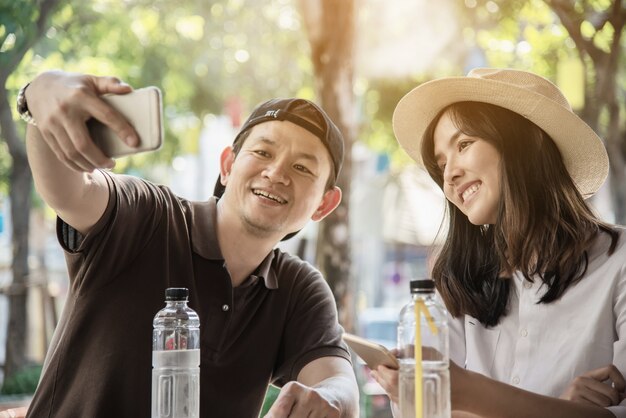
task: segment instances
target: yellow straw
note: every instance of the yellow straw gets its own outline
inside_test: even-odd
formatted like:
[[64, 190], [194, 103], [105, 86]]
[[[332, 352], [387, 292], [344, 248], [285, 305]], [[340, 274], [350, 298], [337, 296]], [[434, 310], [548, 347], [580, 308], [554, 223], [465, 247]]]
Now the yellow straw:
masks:
[[423, 408], [422, 403], [423, 399], [422, 381], [423, 369], [422, 371], [421, 327], [421, 313], [425, 310], [428, 312], [421, 299], [417, 299], [415, 306], [415, 317], [416, 323], [414, 347], [415, 367], [414, 379], [415, 393], [415, 418], [423, 418]]
[[435, 322], [430, 313], [423, 302], [422, 300], [419, 305], [421, 310], [425, 316], [426, 319], [430, 329], [433, 335], [437, 335], [438, 334], [438, 330], [436, 326]]
[[414, 347], [415, 367], [415, 385], [415, 418], [423, 418], [423, 390], [422, 386], [423, 378], [422, 353], [421, 330], [421, 314], [423, 314], [433, 335], [437, 335], [438, 331], [435, 322], [422, 299], [417, 299], [415, 306], [415, 313], [416, 323]]

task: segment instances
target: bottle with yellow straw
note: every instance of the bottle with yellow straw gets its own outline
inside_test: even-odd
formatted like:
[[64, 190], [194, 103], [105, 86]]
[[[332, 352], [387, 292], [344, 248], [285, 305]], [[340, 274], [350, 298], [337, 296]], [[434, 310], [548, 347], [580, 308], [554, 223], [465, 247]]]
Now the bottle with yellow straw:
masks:
[[449, 418], [451, 414], [450, 401], [449, 358], [448, 315], [443, 303], [435, 296], [435, 286], [432, 280], [411, 280], [410, 285], [412, 300], [402, 308], [399, 319], [398, 332], [398, 347], [400, 352], [399, 403], [402, 418]]

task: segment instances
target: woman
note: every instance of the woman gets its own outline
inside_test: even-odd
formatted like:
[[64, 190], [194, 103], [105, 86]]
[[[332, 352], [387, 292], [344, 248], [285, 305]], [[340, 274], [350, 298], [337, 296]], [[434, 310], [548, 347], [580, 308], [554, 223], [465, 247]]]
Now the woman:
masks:
[[[624, 398], [626, 362], [626, 237], [623, 229], [600, 221], [584, 201], [601, 187], [608, 173], [608, 158], [602, 142], [592, 129], [574, 114], [562, 93], [550, 81], [528, 72], [505, 69], [475, 69], [465, 77], [444, 78], [425, 83], [407, 94], [399, 103], [394, 114], [394, 131], [400, 144], [417, 163], [423, 165], [448, 199], [449, 226], [446, 240], [431, 272], [439, 293], [452, 316], [450, 343], [452, 361], [466, 366], [466, 371], [451, 364], [453, 409], [465, 410], [482, 416], [585, 417], [626, 417]], [[397, 401], [397, 373], [381, 367], [372, 374], [387, 391], [393, 401]]]

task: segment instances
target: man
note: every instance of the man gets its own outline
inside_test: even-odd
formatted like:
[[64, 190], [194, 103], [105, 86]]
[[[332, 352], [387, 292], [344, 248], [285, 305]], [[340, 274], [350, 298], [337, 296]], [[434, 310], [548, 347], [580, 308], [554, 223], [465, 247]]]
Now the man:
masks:
[[221, 152], [221, 171], [215, 197], [206, 202], [190, 202], [174, 195], [169, 189], [133, 177], [116, 175], [104, 170], [114, 164], [92, 141], [84, 124], [91, 116], [108, 125], [132, 147], [139, 143], [133, 128], [98, 96], [105, 93], [126, 94], [132, 89], [115, 78], [48, 72], [36, 77], [18, 100], [20, 112], [33, 117], [27, 133], [27, 152], [38, 192], [58, 215], [58, 237], [66, 253], [71, 286], [64, 311], [47, 355], [40, 383], [29, 410], [29, 417], [148, 417], [150, 409], [152, 316], [162, 307], [165, 287], [187, 287], [190, 291], [190, 306], [199, 313], [201, 324], [201, 415], [205, 417], [256, 417], [269, 381], [283, 387], [268, 417], [354, 417], [358, 415], [358, 390], [339, 326], [332, 296], [320, 273], [304, 262], [273, 248], [281, 239], [301, 229], [309, 219], [321, 220], [338, 206], [342, 193], [334, 184], [342, 164], [343, 146], [341, 134], [323, 111], [310, 102], [299, 99], [272, 100], [256, 107], [231, 146]]

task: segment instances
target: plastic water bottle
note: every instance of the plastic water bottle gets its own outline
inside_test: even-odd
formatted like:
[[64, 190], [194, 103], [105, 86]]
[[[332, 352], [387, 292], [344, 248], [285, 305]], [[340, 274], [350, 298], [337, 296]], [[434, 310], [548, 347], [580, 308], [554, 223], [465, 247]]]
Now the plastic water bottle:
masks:
[[153, 321], [152, 394], [151, 418], [186, 418], [199, 417], [200, 347], [199, 317], [196, 312], [187, 306], [188, 294], [188, 288], [168, 288], [165, 292], [165, 298], [166, 306], [156, 314]]
[[[399, 407], [402, 418], [447, 418], [451, 417], [449, 362], [449, 344], [447, 311], [443, 305], [435, 296], [435, 288], [433, 280], [414, 280], [410, 282], [412, 300], [402, 308], [399, 319], [398, 332], [398, 348], [400, 352], [399, 391]], [[419, 376], [420, 370], [416, 370], [416, 358], [421, 360], [421, 384], [422, 389], [421, 402], [421, 410], [416, 408], [416, 402], [420, 402], [420, 395], [416, 397], [416, 372]], [[419, 351], [415, 351], [416, 343]], [[421, 385], [418, 379], [417, 384]]]

